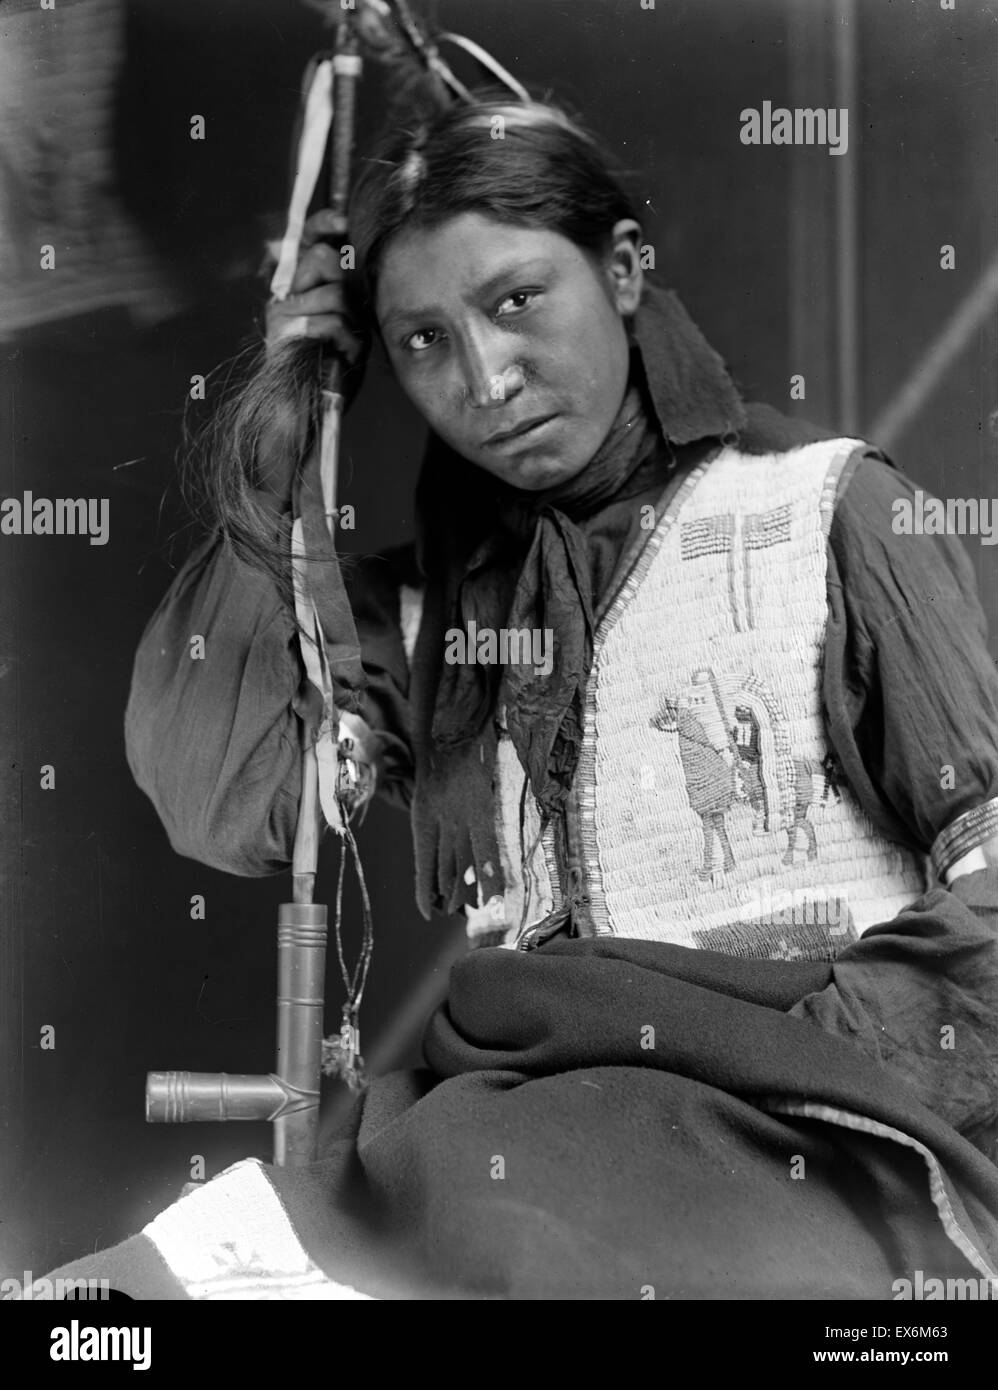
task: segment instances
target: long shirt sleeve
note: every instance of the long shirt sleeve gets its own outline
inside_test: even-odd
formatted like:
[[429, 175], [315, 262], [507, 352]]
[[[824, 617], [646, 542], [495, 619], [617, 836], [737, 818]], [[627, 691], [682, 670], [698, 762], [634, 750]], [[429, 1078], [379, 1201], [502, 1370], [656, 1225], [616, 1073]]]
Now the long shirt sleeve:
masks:
[[[883, 462], [864, 458], [857, 467], [836, 511], [829, 540], [828, 615], [824, 693], [827, 730], [851, 786], [871, 819], [888, 836], [927, 853], [952, 824], [970, 821], [998, 795], [998, 673], [986, 647], [986, 625], [968, 556], [958, 536], [898, 534], [892, 525], [898, 499], [914, 504], [916, 485]], [[936, 886], [893, 921], [875, 926], [833, 963], [833, 983], [795, 1005], [792, 1013], [861, 1046], [874, 1061], [900, 1074], [919, 1099], [994, 1157], [998, 1154], [998, 873], [998, 864], [956, 878], [950, 888]]]
[[897, 500], [915, 505], [916, 485], [885, 463], [867, 457], [860, 462], [837, 507], [829, 539], [828, 616], [824, 694], [828, 731], [848, 780], [872, 820], [888, 837], [927, 853], [948, 825], [998, 796], [998, 670], [986, 646], [986, 626], [970, 559], [959, 536], [903, 534], [894, 530]]
[[[308, 692], [295, 618], [271, 579], [242, 561], [219, 536], [200, 544], [182, 567], [147, 626], [137, 651], [125, 719], [125, 750], [135, 781], [151, 799], [176, 852], [242, 877], [282, 872], [291, 863], [300, 795], [304, 713]], [[408, 673], [399, 615], [400, 584], [413, 577], [411, 555], [406, 549], [343, 564], [368, 684], [363, 699], [360, 756], [372, 766], [377, 791], [392, 804], [407, 806], [411, 795], [412, 765], [406, 694]]]
[[293, 703], [303, 679], [294, 620], [270, 579], [241, 562], [224, 541], [217, 537], [201, 544], [186, 561], [148, 624], [137, 651], [125, 720], [126, 757], [136, 782], [151, 799], [175, 850], [213, 867], [248, 877], [280, 872], [290, 862], [301, 782], [301, 734]]

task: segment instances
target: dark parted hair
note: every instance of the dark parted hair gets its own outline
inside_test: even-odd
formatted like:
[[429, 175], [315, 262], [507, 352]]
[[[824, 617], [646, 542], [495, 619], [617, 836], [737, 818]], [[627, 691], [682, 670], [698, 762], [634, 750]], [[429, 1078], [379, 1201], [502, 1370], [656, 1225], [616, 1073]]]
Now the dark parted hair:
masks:
[[372, 157], [364, 162], [352, 195], [349, 222], [367, 311], [372, 312], [380, 261], [389, 239], [404, 229], [430, 229], [461, 213], [476, 212], [512, 226], [557, 232], [594, 256], [609, 248], [612, 227], [620, 218], [636, 217], [634, 207], [612, 167], [608, 154], [580, 122], [549, 102], [511, 102], [504, 91], [491, 98], [480, 93], [473, 104], [456, 103], [414, 129], [389, 130]]
[[[422, 113], [409, 86], [410, 120], [390, 119], [370, 155], [361, 159], [348, 211], [349, 240], [355, 251], [355, 274], [343, 280], [348, 310], [367, 341], [378, 331], [373, 310], [380, 262], [391, 239], [404, 229], [430, 229], [461, 213], [477, 212], [512, 226], [556, 231], [596, 258], [608, 252], [614, 223], [637, 214], [608, 153], [580, 120], [548, 100], [512, 101], [506, 88], [477, 90], [472, 102], [453, 102], [442, 108], [424, 96]], [[186, 492], [191, 505], [212, 530], [221, 529], [241, 558], [272, 575], [287, 601], [293, 597], [287, 556], [274, 540], [272, 522], [250, 492], [259, 483], [259, 451], [265, 435], [268, 453], [289, 476], [313, 443], [320, 400], [320, 375], [329, 349], [315, 340], [299, 338], [280, 341], [267, 353], [258, 348], [233, 383], [231, 369], [224, 401], [190, 450], [185, 469]], [[346, 372], [344, 384], [348, 402], [357, 391], [363, 365]], [[468, 466], [464, 476], [471, 485], [478, 470]]]

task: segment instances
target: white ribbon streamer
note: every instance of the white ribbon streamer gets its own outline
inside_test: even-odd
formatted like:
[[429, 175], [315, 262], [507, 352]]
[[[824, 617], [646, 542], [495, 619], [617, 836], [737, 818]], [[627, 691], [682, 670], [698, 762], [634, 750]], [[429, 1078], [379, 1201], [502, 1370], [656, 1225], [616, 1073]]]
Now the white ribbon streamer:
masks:
[[308, 93], [301, 137], [299, 142], [296, 175], [288, 215], [288, 220], [271, 286], [271, 295], [283, 301], [289, 293], [297, 265], [299, 249], [306, 215], [321, 171], [333, 113], [333, 59], [326, 59], [317, 64]]

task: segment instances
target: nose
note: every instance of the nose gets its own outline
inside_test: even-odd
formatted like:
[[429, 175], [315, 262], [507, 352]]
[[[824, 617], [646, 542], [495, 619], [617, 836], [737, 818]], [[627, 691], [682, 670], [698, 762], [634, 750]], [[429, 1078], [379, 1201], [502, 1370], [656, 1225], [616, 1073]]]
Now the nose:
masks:
[[509, 400], [522, 390], [526, 380], [524, 370], [515, 359], [513, 342], [507, 334], [499, 330], [480, 330], [466, 335], [460, 352], [463, 399], [475, 409], [485, 409]]

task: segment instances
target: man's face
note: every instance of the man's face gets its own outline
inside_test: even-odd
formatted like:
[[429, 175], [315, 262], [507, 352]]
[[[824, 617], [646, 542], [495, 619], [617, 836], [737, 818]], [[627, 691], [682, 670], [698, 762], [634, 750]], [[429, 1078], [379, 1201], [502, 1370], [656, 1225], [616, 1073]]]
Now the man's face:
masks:
[[[604, 441], [619, 409], [627, 384], [629, 349], [623, 314], [633, 311], [633, 285], [613, 273], [611, 256], [604, 267], [558, 232], [513, 227], [477, 213], [463, 213], [434, 228], [403, 231], [390, 241], [381, 260], [376, 309], [388, 354], [403, 389], [436, 434], [462, 456], [515, 487], [532, 491], [547, 489], [580, 473]], [[522, 433], [508, 434], [542, 420]]]

